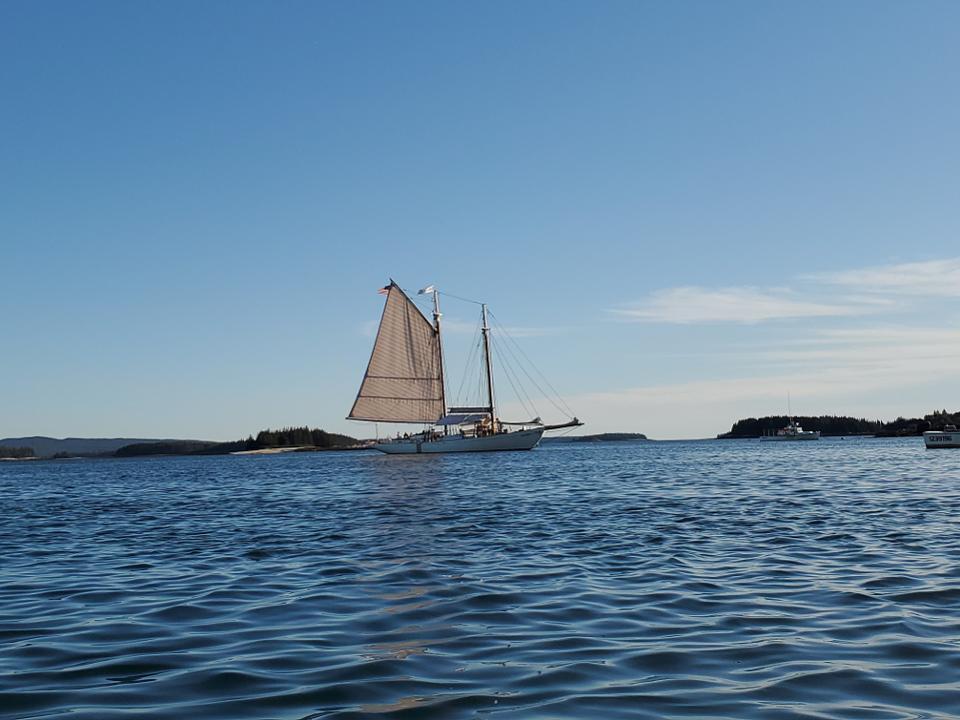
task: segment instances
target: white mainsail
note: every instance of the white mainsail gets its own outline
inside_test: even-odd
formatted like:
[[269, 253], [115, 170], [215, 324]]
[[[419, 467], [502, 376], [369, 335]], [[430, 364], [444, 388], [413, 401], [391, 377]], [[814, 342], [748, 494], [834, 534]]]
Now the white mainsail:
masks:
[[401, 289], [391, 281], [377, 336], [365, 376], [348, 419], [382, 422], [415, 423], [434, 423], [445, 413], [439, 333]]

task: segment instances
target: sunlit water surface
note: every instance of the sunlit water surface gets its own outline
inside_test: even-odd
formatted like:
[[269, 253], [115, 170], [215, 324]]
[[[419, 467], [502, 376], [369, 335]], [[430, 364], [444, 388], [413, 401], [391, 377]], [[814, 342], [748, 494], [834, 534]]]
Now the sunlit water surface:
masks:
[[105, 720], [145, 713], [151, 718], [513, 717], [948, 718], [960, 711], [960, 451], [928, 451], [912, 440], [829, 440], [808, 444], [763, 444], [751, 441], [552, 445], [528, 453], [393, 457], [358, 452], [277, 456], [0, 463], [0, 716]]

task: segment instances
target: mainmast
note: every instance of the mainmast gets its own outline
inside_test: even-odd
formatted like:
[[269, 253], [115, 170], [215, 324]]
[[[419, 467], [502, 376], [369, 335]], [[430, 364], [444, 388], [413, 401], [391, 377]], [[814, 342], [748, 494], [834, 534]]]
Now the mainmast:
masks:
[[495, 407], [493, 383], [492, 365], [490, 343], [490, 329], [488, 324], [487, 309], [487, 305], [482, 303], [482, 332], [484, 344], [485, 364], [490, 417], [491, 417], [491, 430], [496, 433], [495, 424]]

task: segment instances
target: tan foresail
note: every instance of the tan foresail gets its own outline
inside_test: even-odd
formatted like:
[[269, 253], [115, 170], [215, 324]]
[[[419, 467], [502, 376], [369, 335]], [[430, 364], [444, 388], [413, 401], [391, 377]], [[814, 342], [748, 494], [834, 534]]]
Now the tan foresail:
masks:
[[384, 422], [435, 422], [445, 413], [442, 387], [442, 376], [438, 333], [434, 327], [395, 283], [391, 283], [376, 339], [366, 373], [348, 419]]

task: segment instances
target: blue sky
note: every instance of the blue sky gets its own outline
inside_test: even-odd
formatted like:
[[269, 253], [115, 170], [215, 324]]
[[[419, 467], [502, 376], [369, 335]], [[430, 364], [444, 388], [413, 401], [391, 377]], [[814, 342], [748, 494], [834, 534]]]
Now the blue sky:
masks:
[[[713, 436], [742, 416], [782, 412], [791, 392], [794, 412], [892, 416], [960, 406], [960, 247], [960, 99], [960, 6], [955, 3], [567, 2], [476, 3], [10, 2], [0, 5], [0, 230], [2, 337], [0, 435], [237, 437], [266, 426], [306, 424], [363, 435], [370, 429], [344, 421], [359, 382], [383, 299], [375, 291], [391, 276], [410, 290], [432, 282], [454, 294], [487, 300], [503, 323], [521, 330], [523, 347], [593, 431], [633, 430], [664, 438]], [[470, 339], [474, 307], [445, 301], [452, 372]]]

